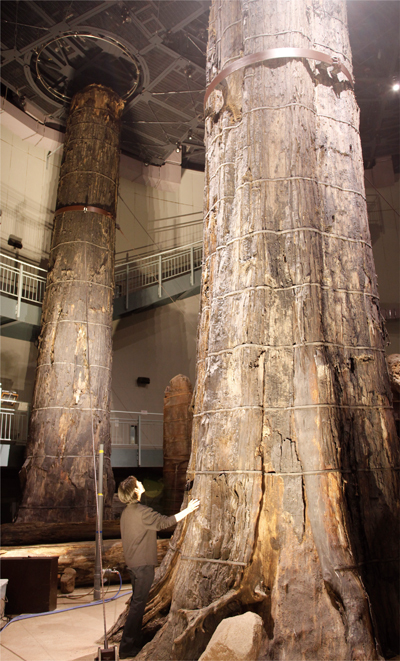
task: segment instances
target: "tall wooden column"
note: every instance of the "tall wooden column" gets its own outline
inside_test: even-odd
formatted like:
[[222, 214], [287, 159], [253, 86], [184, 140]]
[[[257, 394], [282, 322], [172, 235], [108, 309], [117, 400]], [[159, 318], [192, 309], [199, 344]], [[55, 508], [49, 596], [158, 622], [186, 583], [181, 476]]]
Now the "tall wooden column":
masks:
[[[191, 496], [201, 499], [200, 509], [178, 526], [145, 615], [145, 622], [158, 616], [170, 601], [169, 617], [139, 659], [198, 659], [221, 618], [250, 609], [261, 614], [267, 634], [263, 659], [368, 660], [379, 658], [379, 645], [387, 659], [398, 651], [399, 447], [395, 431], [385, 353], [385, 335], [380, 313], [365, 199], [357, 105], [350, 82], [330, 59], [331, 68], [321, 65], [334, 55], [351, 71], [345, 0], [213, 0], [211, 7], [207, 67], [208, 83], [223, 78], [223, 87], [212, 90], [206, 103], [206, 176], [204, 249], [194, 417], [188, 479], [193, 481]], [[268, 61], [272, 49], [318, 50], [317, 56], [295, 54]]]
[[82, 521], [95, 516], [94, 453], [98, 453], [99, 443], [105, 443], [105, 472], [104, 489], [106, 517], [111, 504], [114, 486], [110, 460], [111, 449], [109, 414], [112, 352], [111, 333], [113, 303], [115, 226], [119, 165], [120, 117], [124, 103], [111, 89], [98, 85], [91, 85], [73, 97], [67, 128], [58, 192], [46, 293], [43, 305], [42, 328], [26, 458], [22, 471], [25, 486], [23, 499], [19, 514], [19, 521]]

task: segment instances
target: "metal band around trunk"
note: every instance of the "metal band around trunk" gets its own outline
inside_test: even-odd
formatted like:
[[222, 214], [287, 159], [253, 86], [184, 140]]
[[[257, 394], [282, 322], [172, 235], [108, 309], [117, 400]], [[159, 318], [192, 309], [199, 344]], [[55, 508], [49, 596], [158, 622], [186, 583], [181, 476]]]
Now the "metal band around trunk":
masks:
[[90, 212], [97, 213], [111, 218], [115, 218], [111, 213], [103, 209], [96, 207], [92, 206], [80, 205], [71, 205], [60, 208], [55, 211], [55, 215], [66, 212], [71, 211], [82, 211], [85, 213]]
[[234, 61], [225, 68], [215, 77], [206, 90], [204, 101], [205, 106], [209, 96], [216, 86], [230, 74], [252, 64], [256, 64], [264, 61], [283, 58], [305, 58], [312, 59], [324, 62], [336, 68], [345, 75], [353, 86], [353, 81], [350, 73], [338, 57], [332, 57], [324, 53], [310, 49], [285, 47], [287, 48], [275, 48], [251, 54]]

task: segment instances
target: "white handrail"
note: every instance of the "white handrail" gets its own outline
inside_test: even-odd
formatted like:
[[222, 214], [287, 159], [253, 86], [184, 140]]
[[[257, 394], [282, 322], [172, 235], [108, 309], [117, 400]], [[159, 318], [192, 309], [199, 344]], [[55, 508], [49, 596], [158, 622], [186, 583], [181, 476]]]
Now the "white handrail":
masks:
[[[38, 271], [42, 271], [45, 275], [44, 278], [47, 274], [47, 270], [30, 263], [26, 262], [23, 261], [18, 258], [13, 257], [15, 256], [5, 254], [5, 253], [0, 252], [0, 259], [4, 258], [11, 261], [15, 262], [19, 265], [21, 264], [30, 268], [34, 269]], [[19, 267], [14, 267], [10, 266], [10, 268], [14, 268], [19, 271]]]
[[142, 456], [143, 451], [158, 452], [163, 450], [163, 414], [159, 413], [123, 411], [111, 411], [110, 420], [110, 426], [111, 444], [112, 448], [129, 448], [134, 449], [137, 453], [137, 461], [138, 467], [142, 465]]
[[16, 312], [16, 319], [19, 319], [22, 299], [35, 303], [42, 303], [46, 284], [46, 277], [40, 274], [42, 273], [46, 274], [46, 270], [0, 252], [0, 292], [17, 299]]
[[[158, 284], [158, 291], [160, 298], [162, 294], [161, 283], [179, 275], [189, 274], [191, 287], [194, 283], [194, 271], [201, 268], [202, 258], [202, 241], [198, 241], [176, 248], [170, 249], [143, 257], [119, 263], [115, 268], [115, 298], [125, 296], [127, 308], [129, 300], [129, 292], [151, 285]], [[47, 271], [41, 268], [0, 252], [0, 292], [17, 299], [17, 320], [22, 299], [35, 303], [42, 303], [46, 284]]]
[[21, 444], [25, 444], [27, 440], [29, 413], [28, 411], [16, 411], [0, 408], [0, 441], [4, 442]]
[[152, 415], [159, 416], [163, 416], [163, 413], [158, 413], [146, 411], [130, 411], [122, 410], [124, 411], [115, 410], [111, 410], [110, 413], [113, 414], [117, 414], [119, 413], [133, 415], [147, 415], [151, 416]]
[[[156, 425], [158, 429], [163, 423], [163, 413], [151, 412], [120, 411], [114, 410], [110, 410], [111, 434], [111, 440], [112, 446], [127, 446], [133, 444], [130, 442], [126, 443], [118, 441], [116, 430], [119, 425], [127, 425], [131, 427], [133, 422], [137, 424], [140, 420], [138, 432], [143, 432], [143, 425], [147, 426]], [[0, 406], [0, 441], [9, 442], [26, 443], [27, 439], [29, 415], [29, 411], [24, 411], [5, 409]], [[138, 440], [138, 445], [146, 447], [149, 445], [142, 440], [142, 433], [140, 433]], [[157, 443], [153, 443], [154, 447], [162, 448], [162, 440]]]
[[190, 285], [194, 286], [194, 271], [201, 268], [202, 262], [202, 240], [194, 243], [170, 250], [127, 261], [118, 265], [115, 270], [115, 276], [116, 298], [125, 298], [125, 309], [129, 310], [129, 293], [153, 285], [158, 285], [158, 297], [162, 298], [162, 282], [183, 275], [190, 274]]
[[169, 253], [178, 253], [188, 251], [191, 247], [198, 246], [198, 247], [202, 246], [202, 240], [200, 240], [195, 242], [163, 251], [156, 253], [151, 253], [141, 256], [135, 257], [127, 261], [118, 260], [117, 268], [131, 264], [136, 264], [141, 261], [152, 259], [158, 260], [158, 257], [167, 255]]

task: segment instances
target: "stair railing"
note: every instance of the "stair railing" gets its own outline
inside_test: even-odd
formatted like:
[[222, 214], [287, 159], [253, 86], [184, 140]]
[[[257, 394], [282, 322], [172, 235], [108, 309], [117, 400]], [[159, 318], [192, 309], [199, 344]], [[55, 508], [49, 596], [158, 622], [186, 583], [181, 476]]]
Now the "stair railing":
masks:
[[[115, 266], [115, 289], [114, 298], [125, 297], [127, 306], [130, 293], [147, 286], [158, 285], [158, 297], [162, 298], [163, 282], [184, 274], [190, 274], [190, 285], [194, 286], [194, 272], [202, 266], [202, 241], [194, 243], [120, 263]], [[16, 299], [16, 320], [20, 318], [21, 305], [22, 301], [38, 304], [42, 303], [46, 286], [47, 270], [36, 266], [0, 252], [0, 293]]]
[[202, 241], [136, 259], [130, 259], [123, 263], [118, 264], [115, 269], [115, 298], [125, 297], [127, 308], [129, 294], [139, 289], [153, 285], [158, 285], [158, 297], [162, 298], [163, 282], [181, 275], [190, 274], [190, 285], [194, 286], [194, 271], [202, 266]]
[[47, 270], [20, 260], [0, 252], [0, 292], [17, 299], [16, 308], [16, 319], [18, 320], [20, 316], [22, 300], [37, 304], [41, 304], [43, 300], [46, 283]]

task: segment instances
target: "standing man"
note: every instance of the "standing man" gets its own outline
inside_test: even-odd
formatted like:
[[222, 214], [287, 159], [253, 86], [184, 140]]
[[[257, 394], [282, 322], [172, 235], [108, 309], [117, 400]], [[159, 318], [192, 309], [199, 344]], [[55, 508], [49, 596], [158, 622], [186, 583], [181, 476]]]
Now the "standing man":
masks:
[[136, 656], [140, 650], [142, 619], [149, 592], [154, 579], [154, 569], [157, 564], [157, 531], [173, 526], [192, 512], [198, 509], [200, 501], [196, 499], [191, 500], [187, 508], [174, 515], [167, 517], [140, 503], [141, 497], [145, 490], [143, 484], [133, 476], [129, 476], [120, 485], [118, 491], [119, 500], [128, 505], [121, 514], [121, 535], [125, 560], [131, 579], [133, 591], [128, 615], [123, 632], [119, 652], [120, 659], [126, 659]]

